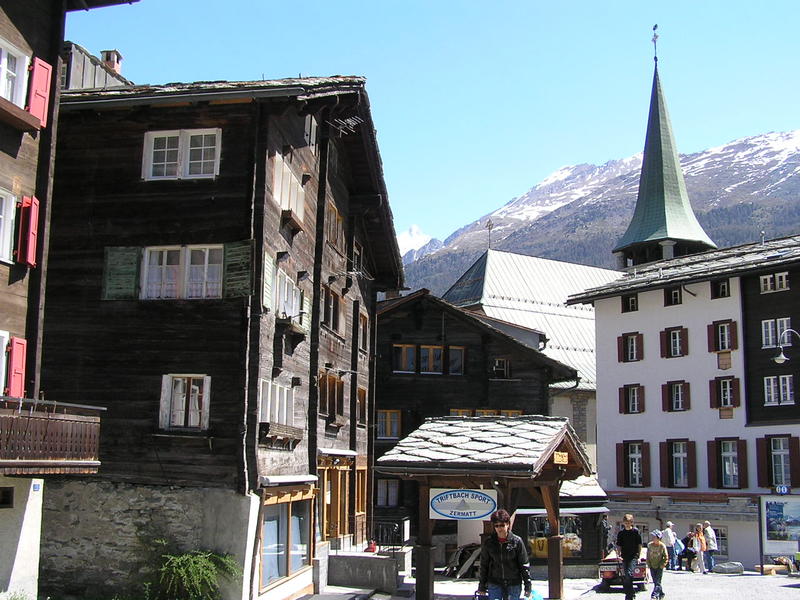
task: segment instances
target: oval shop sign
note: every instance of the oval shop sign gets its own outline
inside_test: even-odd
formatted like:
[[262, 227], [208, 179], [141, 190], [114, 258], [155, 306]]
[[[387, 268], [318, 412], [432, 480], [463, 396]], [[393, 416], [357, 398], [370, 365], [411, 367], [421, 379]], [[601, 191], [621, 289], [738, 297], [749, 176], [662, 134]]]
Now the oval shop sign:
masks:
[[449, 489], [434, 488], [430, 490], [430, 518], [435, 519], [468, 520], [474, 520], [485, 519], [495, 511], [497, 507], [496, 494], [495, 490]]

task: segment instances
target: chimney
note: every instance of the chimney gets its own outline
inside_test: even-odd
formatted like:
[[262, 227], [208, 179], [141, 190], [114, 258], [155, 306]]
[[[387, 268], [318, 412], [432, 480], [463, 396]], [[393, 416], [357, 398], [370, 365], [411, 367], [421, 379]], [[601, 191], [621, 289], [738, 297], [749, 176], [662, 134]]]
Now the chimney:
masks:
[[122, 56], [118, 50], [103, 50], [101, 53], [101, 60], [105, 66], [117, 74], [121, 74], [121, 68]]

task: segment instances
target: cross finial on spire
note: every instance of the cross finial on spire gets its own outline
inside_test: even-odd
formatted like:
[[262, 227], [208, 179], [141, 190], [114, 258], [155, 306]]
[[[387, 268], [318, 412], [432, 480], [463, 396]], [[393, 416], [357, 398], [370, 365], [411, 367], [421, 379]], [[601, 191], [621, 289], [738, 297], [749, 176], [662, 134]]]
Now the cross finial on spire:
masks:
[[653, 27], [653, 36], [652, 40], [654, 47], [654, 62], [658, 63], [657, 62], [658, 58], [657, 57], [657, 41], [659, 36], [658, 35], [656, 31], [657, 31], [658, 26], [656, 23]]
[[491, 232], [494, 226], [494, 224], [491, 219], [488, 219], [486, 223], [485, 222], [485, 227], [488, 231], [488, 249], [491, 249]]

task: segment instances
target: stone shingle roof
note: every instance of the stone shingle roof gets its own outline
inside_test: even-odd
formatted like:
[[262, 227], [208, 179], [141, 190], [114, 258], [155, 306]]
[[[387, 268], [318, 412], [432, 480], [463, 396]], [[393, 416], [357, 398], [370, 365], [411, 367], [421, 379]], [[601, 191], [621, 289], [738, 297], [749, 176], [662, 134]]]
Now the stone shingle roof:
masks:
[[659, 261], [631, 268], [625, 276], [602, 286], [595, 287], [569, 297], [568, 304], [585, 303], [604, 298], [651, 289], [655, 289], [724, 277], [738, 276], [785, 267], [791, 264], [800, 262], [800, 235], [796, 235], [767, 241], [700, 253], [667, 260]]
[[566, 438], [576, 450], [578, 464], [583, 463], [585, 474], [589, 474], [589, 459], [567, 418], [536, 415], [525, 415], [516, 417], [487, 416], [481, 417], [439, 417], [426, 419], [422, 425], [376, 461], [378, 469], [389, 467], [452, 470], [456, 468], [481, 471], [491, 470], [524, 472], [532, 476], [539, 474], [554, 452]]

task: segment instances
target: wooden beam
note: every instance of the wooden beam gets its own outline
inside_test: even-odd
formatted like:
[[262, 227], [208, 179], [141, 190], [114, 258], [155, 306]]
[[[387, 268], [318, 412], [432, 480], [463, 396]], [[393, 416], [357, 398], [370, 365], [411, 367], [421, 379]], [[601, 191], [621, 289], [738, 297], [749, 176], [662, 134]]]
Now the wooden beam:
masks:
[[548, 573], [549, 593], [548, 597], [552, 600], [563, 598], [563, 569], [562, 538], [559, 527], [560, 506], [559, 501], [559, 486], [558, 484], [539, 487], [547, 513], [551, 534], [548, 538]]
[[417, 543], [415, 547], [416, 553], [416, 600], [434, 600], [434, 573], [432, 535], [433, 524], [429, 512], [429, 499], [430, 483], [428, 479], [424, 479], [419, 482], [418, 512], [419, 510]]

